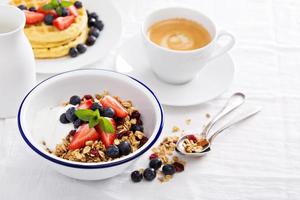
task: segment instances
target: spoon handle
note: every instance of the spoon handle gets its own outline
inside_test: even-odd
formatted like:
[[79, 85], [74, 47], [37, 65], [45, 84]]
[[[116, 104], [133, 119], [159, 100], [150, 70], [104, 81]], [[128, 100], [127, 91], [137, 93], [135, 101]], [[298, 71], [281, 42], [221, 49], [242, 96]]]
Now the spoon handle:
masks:
[[252, 117], [261, 111], [261, 108], [259, 108], [255, 109], [255, 110], [248, 113], [243, 116], [242, 117], [232, 121], [233, 122], [230, 122], [226, 125], [225, 125], [213, 134], [213, 135], [207, 140], [211, 143], [215, 137], [225, 130], [235, 125], [247, 120], [248, 119]]
[[224, 117], [239, 107], [245, 102], [245, 98], [246, 98], [244, 94], [240, 92], [236, 92], [238, 93], [234, 93], [229, 99], [225, 105], [218, 114], [215, 115], [212, 119], [204, 128], [201, 134], [202, 138], [206, 138], [208, 133], [211, 129], [216, 123], [217, 122]]

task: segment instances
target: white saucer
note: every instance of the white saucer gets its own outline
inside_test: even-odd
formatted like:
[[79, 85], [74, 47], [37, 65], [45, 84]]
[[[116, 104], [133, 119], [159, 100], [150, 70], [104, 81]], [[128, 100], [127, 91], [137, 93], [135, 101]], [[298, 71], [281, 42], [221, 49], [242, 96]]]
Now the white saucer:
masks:
[[116, 58], [116, 64], [115, 62], [116, 71], [128, 74], [140, 80], [150, 87], [158, 97], [161, 103], [165, 105], [176, 106], [189, 106], [199, 104], [215, 98], [224, 92], [231, 84], [234, 78], [234, 64], [229, 54], [226, 54], [216, 59], [205, 66], [199, 73], [195, 79], [188, 83], [183, 85], [174, 85], [163, 82], [151, 71], [142, 43], [141, 36], [137, 35], [123, 43]]
[[122, 30], [122, 22], [121, 17], [118, 11], [115, 7], [110, 1], [104, 0], [84, 0], [83, 3], [84, 7], [91, 12], [96, 12], [104, 24], [104, 28], [96, 42], [94, 46], [88, 48], [85, 54], [80, 55], [75, 58], [71, 58], [68, 56], [62, 58], [54, 59], [40, 59], [36, 60], [36, 72], [42, 74], [54, 74], [59, 73], [70, 70], [78, 69], [102, 59], [117, 45], [121, 36]]

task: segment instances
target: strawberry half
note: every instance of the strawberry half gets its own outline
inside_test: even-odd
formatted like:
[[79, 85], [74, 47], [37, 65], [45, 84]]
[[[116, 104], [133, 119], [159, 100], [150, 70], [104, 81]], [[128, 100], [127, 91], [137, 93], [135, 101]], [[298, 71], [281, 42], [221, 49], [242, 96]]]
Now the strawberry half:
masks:
[[35, 12], [31, 12], [26, 10], [23, 12], [25, 12], [26, 20], [26, 24], [30, 25], [42, 22], [44, 19], [44, 14]]
[[38, 13], [42, 13], [46, 15], [49, 14], [54, 15], [52, 16], [57, 17], [58, 16], [55, 10], [54, 9], [50, 10], [45, 10], [41, 7], [40, 6], [37, 10]]
[[81, 103], [77, 108], [78, 109], [90, 109], [92, 106], [93, 102], [90, 98], [89, 100], [87, 100]]
[[75, 16], [71, 15], [72, 16], [60, 17], [56, 18], [53, 22], [53, 24], [56, 28], [60, 30], [64, 30], [71, 26], [71, 25], [74, 21], [75, 20]]
[[77, 8], [73, 5], [68, 7], [67, 8], [69, 12], [71, 16], [72, 15], [76, 17], [79, 16], [78, 11], [77, 13]]
[[108, 118], [107, 117], [108, 121], [109, 119], [114, 128], [115, 132], [113, 133], [107, 133], [102, 130], [98, 124], [95, 128], [100, 135], [100, 138], [102, 142], [106, 148], [114, 143], [114, 139], [116, 138], [116, 123], [113, 118]]
[[74, 135], [74, 136], [68, 148], [71, 150], [79, 149], [80, 148], [84, 147], [86, 142], [89, 141], [95, 141], [99, 139], [100, 137], [99, 133], [97, 132], [95, 128], [89, 128], [89, 126], [88, 124], [84, 124], [80, 126]]
[[122, 118], [125, 118], [128, 114], [127, 110], [114, 98], [111, 96], [108, 95], [104, 97], [100, 100], [100, 102], [103, 106], [104, 108], [111, 107], [115, 112], [115, 116]]

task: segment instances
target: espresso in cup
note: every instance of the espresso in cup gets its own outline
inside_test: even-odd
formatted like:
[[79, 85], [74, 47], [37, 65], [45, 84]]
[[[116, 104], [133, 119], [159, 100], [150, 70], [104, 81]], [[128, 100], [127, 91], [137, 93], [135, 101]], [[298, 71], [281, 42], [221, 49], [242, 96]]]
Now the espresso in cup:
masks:
[[208, 31], [200, 24], [194, 21], [188, 19], [180, 18], [173, 18], [170, 19], [159, 21], [153, 24], [148, 30], [148, 36], [150, 40], [160, 46], [165, 48], [174, 50], [183, 51], [198, 49], [205, 46], [211, 42], [212, 38]]

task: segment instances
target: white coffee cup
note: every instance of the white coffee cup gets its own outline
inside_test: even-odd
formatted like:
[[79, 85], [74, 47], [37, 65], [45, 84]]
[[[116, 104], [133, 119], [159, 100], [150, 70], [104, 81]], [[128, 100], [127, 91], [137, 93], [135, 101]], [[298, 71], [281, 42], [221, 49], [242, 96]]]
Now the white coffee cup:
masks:
[[[212, 60], [225, 53], [233, 47], [235, 40], [233, 35], [225, 31], [219, 31], [217, 32], [215, 24], [209, 18], [198, 11], [189, 8], [181, 7], [170, 7], [157, 10], [148, 15], [142, 25], [142, 36], [148, 58], [152, 69], [157, 76], [164, 81], [173, 84], [183, 84], [191, 81], [206, 64]], [[162, 20], [172, 19], [175, 18], [183, 18], [197, 22], [206, 28], [210, 34], [212, 39], [208, 45], [197, 49], [184, 51], [168, 49], [160, 46], [150, 40], [148, 34], [148, 30], [153, 24]], [[221, 43], [219, 38], [224, 38], [225, 41]]]

